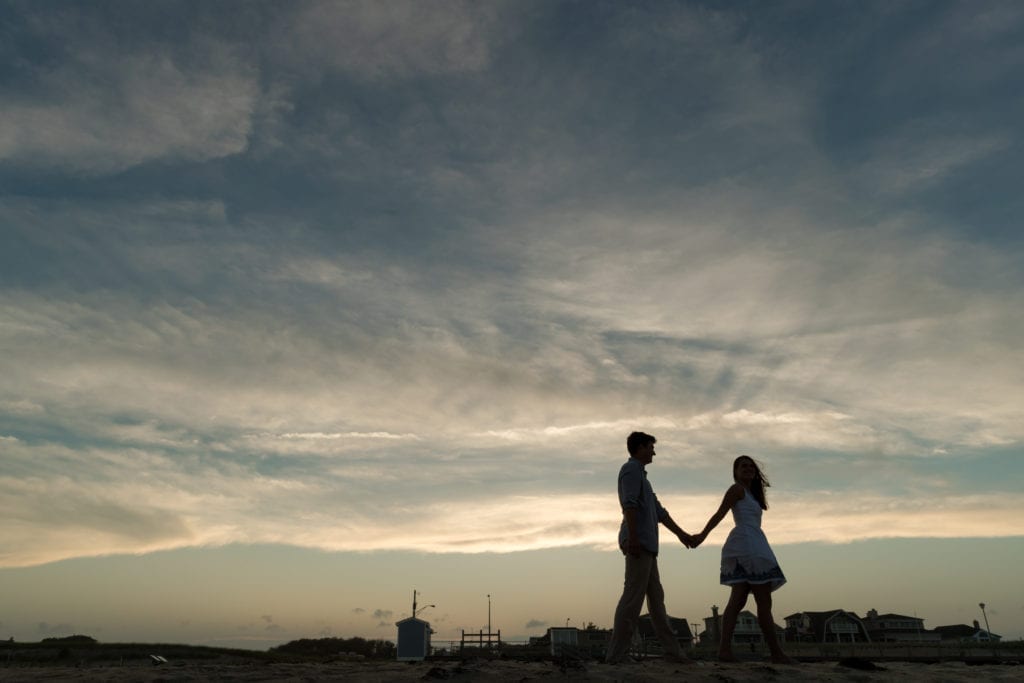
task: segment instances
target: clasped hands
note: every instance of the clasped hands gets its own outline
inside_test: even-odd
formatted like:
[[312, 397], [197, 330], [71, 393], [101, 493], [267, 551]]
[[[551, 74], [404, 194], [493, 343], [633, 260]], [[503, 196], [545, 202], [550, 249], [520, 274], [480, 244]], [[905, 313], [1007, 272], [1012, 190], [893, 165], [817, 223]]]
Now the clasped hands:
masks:
[[702, 533], [692, 535], [684, 531], [680, 531], [677, 536], [684, 546], [690, 549], [695, 549], [705, 540], [706, 535]]

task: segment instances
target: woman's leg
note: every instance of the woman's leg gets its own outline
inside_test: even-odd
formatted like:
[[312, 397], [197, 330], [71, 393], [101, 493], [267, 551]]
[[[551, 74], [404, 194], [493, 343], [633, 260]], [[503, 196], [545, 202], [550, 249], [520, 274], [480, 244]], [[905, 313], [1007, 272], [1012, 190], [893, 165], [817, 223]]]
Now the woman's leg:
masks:
[[750, 591], [750, 584], [744, 583], [731, 586], [732, 591], [727, 605], [723, 614], [718, 656], [720, 661], [735, 661], [732, 649], [732, 638], [739, 614], [745, 605]]
[[759, 624], [771, 653], [771, 660], [776, 663], [788, 663], [793, 664], [797, 662], [785, 654], [778, 641], [772, 610], [771, 584], [766, 584], [750, 586], [754, 596], [757, 608], [757, 616]]

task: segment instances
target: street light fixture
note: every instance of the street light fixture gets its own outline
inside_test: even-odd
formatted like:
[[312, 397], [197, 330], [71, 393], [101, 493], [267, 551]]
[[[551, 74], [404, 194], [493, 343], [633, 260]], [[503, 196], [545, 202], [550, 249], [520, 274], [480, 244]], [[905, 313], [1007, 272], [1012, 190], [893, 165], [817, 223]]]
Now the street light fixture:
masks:
[[985, 608], [985, 603], [981, 602], [983, 603], [979, 603], [979, 607], [981, 608], [986, 628], [986, 639], [992, 647], [992, 651], [993, 657], [997, 657], [995, 645], [989, 625]]

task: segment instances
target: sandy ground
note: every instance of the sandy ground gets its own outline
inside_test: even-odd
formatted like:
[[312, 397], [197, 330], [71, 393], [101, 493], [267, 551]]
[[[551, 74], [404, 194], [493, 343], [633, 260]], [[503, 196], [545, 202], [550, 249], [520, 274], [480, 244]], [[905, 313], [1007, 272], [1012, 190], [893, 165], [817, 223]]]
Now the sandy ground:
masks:
[[764, 663], [701, 663], [683, 665], [651, 661], [615, 666], [592, 662], [564, 669], [551, 662], [480, 661], [419, 663], [243, 664], [173, 664], [159, 666], [27, 667], [0, 668], [0, 681], [12, 683], [26, 681], [130, 681], [170, 683], [193, 681], [357, 681], [361, 682], [458, 681], [534, 681], [551, 680], [647, 682], [656, 683], [681, 680], [718, 683], [754, 681], [818, 681], [852, 682], [941, 681], [950, 683], [984, 681], [1024, 681], [1024, 665], [970, 665], [960, 662], [929, 664], [891, 662], [875, 665], [878, 669], [856, 669], [830, 662], [793, 665], [775, 665]]

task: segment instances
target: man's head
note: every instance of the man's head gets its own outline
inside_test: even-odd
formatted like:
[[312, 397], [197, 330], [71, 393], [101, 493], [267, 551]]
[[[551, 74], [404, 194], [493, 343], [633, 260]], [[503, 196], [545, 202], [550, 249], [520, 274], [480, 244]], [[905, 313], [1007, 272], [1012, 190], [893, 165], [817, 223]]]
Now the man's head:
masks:
[[635, 458], [646, 464], [650, 463], [655, 455], [654, 446], [656, 439], [654, 436], [641, 432], [633, 432], [627, 438], [627, 449], [631, 457]]

